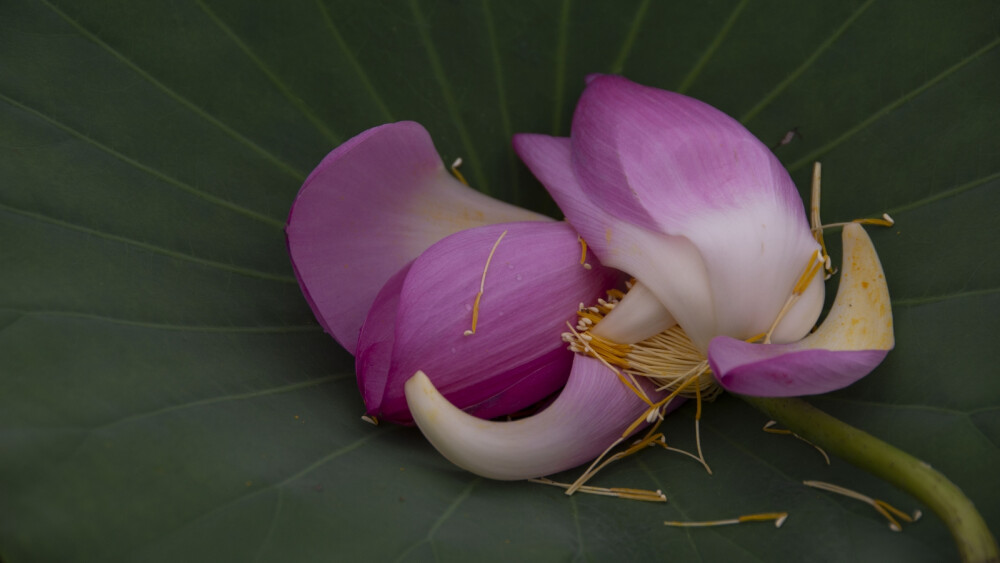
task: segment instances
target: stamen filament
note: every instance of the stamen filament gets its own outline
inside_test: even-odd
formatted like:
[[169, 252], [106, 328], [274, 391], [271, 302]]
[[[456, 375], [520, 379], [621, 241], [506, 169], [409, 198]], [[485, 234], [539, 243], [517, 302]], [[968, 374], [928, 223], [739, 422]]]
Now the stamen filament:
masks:
[[695, 428], [696, 446], [699, 460], [705, 468], [709, 475], [713, 474], [712, 470], [705, 460], [700, 439], [700, 421], [702, 409], [702, 403], [701, 399], [700, 388], [696, 387], [696, 405]]
[[833, 223], [822, 225], [823, 229], [843, 227], [849, 224], [864, 224], [881, 226], [886, 227], [890, 227], [894, 226], [895, 222], [887, 213], [883, 213], [882, 218], [861, 218], [846, 222]]
[[455, 159], [450, 168], [452, 173], [460, 182], [466, 186], [470, 186], [468, 182], [458, 169], [463, 163], [463, 159], [460, 157]]
[[463, 333], [466, 337], [475, 334], [478, 322], [480, 302], [484, 292], [485, 280], [489, 267], [500, 241], [504, 238], [508, 231], [504, 230], [496, 240], [489, 254], [484, 267], [479, 290], [475, 298], [472, 311], [472, 317], [471, 330], [467, 330]]
[[586, 269], [590, 269], [593, 267], [588, 263], [586, 262], [587, 248], [587, 244], [585, 240], [580, 236], [578, 236], [578, 240], [581, 245], [581, 253], [580, 264]]
[[793, 287], [792, 293], [788, 298], [769, 329], [764, 338], [764, 344], [771, 343], [771, 338], [779, 323], [810, 285], [813, 279], [826, 262], [821, 250], [815, 250], [804, 271]]
[[823, 457], [827, 465], [831, 465], [831, 461], [829, 455], [822, 448], [790, 430], [773, 428], [777, 423], [776, 421], [772, 420], [767, 422], [762, 429], [765, 432], [780, 435], [789, 435], [815, 448]]
[[918, 510], [911, 515], [905, 513], [884, 501], [873, 498], [853, 490], [829, 483], [820, 481], [802, 481], [807, 486], [843, 495], [866, 503], [873, 507], [884, 517], [888, 520], [890, 529], [897, 532], [901, 531], [901, 526], [893, 515], [908, 523], [916, 522], [923, 514]]
[[738, 524], [748, 522], [773, 521], [776, 528], [780, 528], [786, 520], [788, 516], [788, 512], [770, 512], [764, 513], [744, 515], [736, 518], [723, 520], [705, 521], [665, 521], [664, 524], [668, 526], [679, 527], [707, 527]]
[[823, 235], [823, 227], [820, 216], [821, 188], [821, 165], [818, 161], [814, 163], [812, 178], [812, 189], [810, 207], [810, 221], [812, 234], [817, 242], [820, 246], [821, 255], [824, 261], [825, 279], [829, 279], [835, 273], [828, 252]]
[[603, 363], [609, 369], [614, 372], [621, 382], [641, 399], [649, 405], [653, 404], [651, 400], [636, 382], [627, 380], [623, 374], [606, 360], [604, 356], [596, 353], [591, 346], [592, 342], [584, 339], [582, 334], [578, 333], [567, 321], [567, 326], [573, 336], [577, 337], [579, 342], [582, 343], [583, 349], [588, 352], [590, 356], [594, 357]]
[[[577, 490], [584, 493], [606, 496], [610, 496], [634, 500], [653, 502], [666, 502], [668, 498], [659, 490], [653, 491], [642, 489], [615, 487], [608, 488], [591, 486], [580, 486]], [[544, 478], [529, 479], [530, 482], [554, 486], [566, 489], [570, 489], [571, 485], [554, 481], [543, 477]]]

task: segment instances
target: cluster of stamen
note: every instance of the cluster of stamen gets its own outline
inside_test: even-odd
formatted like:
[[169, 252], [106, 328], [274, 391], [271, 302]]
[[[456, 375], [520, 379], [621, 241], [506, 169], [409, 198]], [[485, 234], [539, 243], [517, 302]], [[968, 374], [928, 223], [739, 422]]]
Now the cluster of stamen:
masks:
[[[575, 327], [567, 322], [569, 330], [561, 335], [571, 351], [596, 358], [616, 374], [620, 381], [648, 405], [643, 413], [587, 469], [574, 483], [561, 483], [545, 478], [531, 479], [532, 482], [564, 488], [568, 495], [578, 492], [650, 502], [667, 502], [662, 491], [615, 487], [610, 488], [590, 486], [585, 483], [607, 465], [649, 447], [658, 447], [685, 455], [701, 463], [708, 473], [712, 472], [702, 453], [699, 423], [702, 411], [702, 400], [713, 400], [722, 392], [704, 356], [678, 324], [652, 337], [634, 344], [621, 344], [592, 333], [592, 329], [625, 297], [621, 290], [607, 290], [607, 299], [598, 299], [596, 306], [579, 305]], [[769, 343], [773, 333], [782, 319], [806, 290], [820, 270], [825, 271], [825, 279], [829, 279], [835, 272], [823, 238], [823, 229], [843, 226], [847, 223], [821, 224], [819, 211], [821, 166], [816, 162], [813, 171], [810, 215], [811, 231], [820, 248], [811, 256], [787, 300], [767, 332], [751, 337], [747, 341]], [[697, 455], [668, 445], [663, 433], [658, 431], [666, 410], [677, 397], [696, 399], [695, 432]], [[837, 485], [818, 481], [803, 481], [804, 485], [850, 497], [868, 503], [887, 519], [892, 530], [901, 530], [900, 521], [913, 522], [920, 518], [920, 512], [906, 514], [885, 502]], [[675, 527], [702, 527], [770, 521], [780, 528], [788, 516], [788, 512], [765, 512], [712, 521], [664, 521], [665, 525]], [[487, 258], [473, 308], [471, 327], [464, 335], [470, 336], [476, 333], [480, 302], [484, 291], [486, 273], [497, 247], [508, 231], [503, 231], [495, 242]], [[775, 421], [770, 421], [762, 428], [765, 432], [792, 436], [816, 448], [829, 466], [829, 456], [819, 447], [791, 431], [774, 428]], [[607, 455], [622, 443], [644, 422], [652, 425], [644, 435], [613, 455]], [[641, 377], [652, 381], [658, 391], [671, 391], [666, 397], [654, 402], [640, 384]], [[856, 219], [854, 223], [893, 227], [894, 221], [887, 213], [880, 218]], [[459, 157], [450, 167], [453, 174], [462, 184], [470, 185], [458, 170], [463, 161]], [[589, 270], [593, 267], [587, 261], [587, 243], [581, 236], [581, 266]], [[365, 415], [362, 420], [378, 425], [377, 418]]]
[[[582, 492], [611, 495], [638, 500], [659, 500], [661, 492], [629, 490], [628, 494], [616, 494], [603, 489], [599, 492], [585, 483], [609, 464], [650, 447], [658, 447], [685, 455], [701, 463], [708, 473], [712, 472], [703, 455], [700, 442], [700, 425], [702, 398], [713, 399], [721, 393], [721, 389], [713, 377], [707, 361], [678, 325], [636, 344], [621, 344], [595, 335], [590, 331], [625, 297], [623, 292], [613, 289], [607, 292], [607, 299], [599, 299], [594, 306], [579, 305], [576, 327], [567, 323], [569, 331], [563, 334], [563, 340], [568, 343], [571, 351], [595, 358], [615, 373], [621, 382], [647, 404], [647, 408], [587, 469], [573, 484], [564, 484], [552, 482], [545, 483], [564, 487], [567, 494]], [[666, 410], [678, 396], [696, 399], [695, 433], [697, 454], [668, 445], [663, 433], [658, 431]], [[610, 452], [621, 444], [644, 422], [652, 425], [642, 437], [634, 441], [623, 450], [609, 456]], [[666, 397], [654, 402], [644, 390], [640, 382], [641, 377], [655, 382], [657, 391], [671, 391]]]
[[[673, 391], [681, 389], [680, 396], [693, 399], [697, 395], [706, 400], [713, 400], [723, 391], [714, 378], [706, 358], [694, 345], [681, 327], [676, 325], [652, 337], [634, 344], [621, 344], [592, 333], [591, 329], [613, 310], [624, 296], [623, 292], [613, 289], [607, 292], [607, 299], [599, 299], [593, 307], [581, 303], [577, 313], [577, 325], [561, 335], [571, 351], [590, 356], [600, 360], [634, 381], [636, 377], [645, 377], [654, 382], [660, 391]], [[627, 385], [649, 404], [649, 398], [639, 391], [637, 385]]]
[[[704, 356], [678, 324], [652, 337], [634, 344], [624, 344], [612, 341], [593, 333], [593, 329], [608, 315], [625, 296], [621, 290], [607, 290], [607, 299], [599, 299], [595, 305], [580, 304], [575, 327], [567, 322], [568, 330], [561, 335], [571, 351], [598, 359], [616, 375], [622, 383], [646, 403], [647, 409], [587, 469], [572, 485], [542, 478], [531, 481], [564, 488], [567, 494], [579, 492], [654, 502], [666, 502], [663, 492], [624, 488], [604, 488], [584, 484], [607, 465], [649, 447], [659, 447], [685, 455], [701, 463], [708, 473], [712, 473], [702, 453], [699, 425], [703, 399], [712, 400], [722, 392]], [[785, 303], [767, 332], [748, 338], [747, 342], [768, 343], [780, 322], [809, 287], [821, 270], [828, 280], [835, 272], [823, 238], [823, 228], [841, 227], [848, 223], [822, 224], [819, 212], [821, 167], [817, 161], [813, 171], [810, 216], [811, 231], [820, 248], [811, 255]], [[670, 404], [677, 396], [696, 399], [695, 432], [697, 454], [669, 446], [659, 427]], [[920, 517], [919, 511], [910, 516], [885, 502], [836, 485], [815, 481], [804, 481], [805, 485], [848, 496], [868, 503], [889, 520], [891, 530], [900, 531], [899, 521], [912, 522]], [[788, 516], [787, 512], [767, 512], [714, 521], [665, 521], [666, 526], [699, 527], [770, 521], [779, 528]], [[792, 436], [814, 447], [829, 465], [830, 459], [823, 449], [791, 431], [774, 428], [775, 422], [770, 420], [764, 427], [765, 432]], [[624, 442], [644, 421], [652, 425], [643, 436], [612, 456], [608, 454]], [[666, 397], [654, 402], [640, 384], [641, 377], [653, 381], [658, 391], [671, 391]], [[857, 219], [851, 222], [889, 227], [895, 223], [887, 213], [880, 218]], [[581, 265], [586, 266], [587, 244], [581, 237]], [[635, 280], [627, 284], [630, 290]]]

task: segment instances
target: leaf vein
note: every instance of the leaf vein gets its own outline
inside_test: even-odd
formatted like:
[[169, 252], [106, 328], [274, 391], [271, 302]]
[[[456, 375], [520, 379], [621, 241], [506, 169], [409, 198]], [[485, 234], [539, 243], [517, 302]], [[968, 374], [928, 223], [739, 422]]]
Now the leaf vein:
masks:
[[995, 173], [979, 178], [958, 186], [948, 189], [942, 191], [932, 195], [888, 210], [887, 212], [891, 214], [895, 214], [913, 210], [929, 204], [955, 196], [1000, 178], [1000, 171]]
[[237, 46], [272, 83], [293, 106], [297, 109], [330, 141], [339, 145], [343, 140], [342, 136], [332, 131], [312, 110], [299, 96], [295, 95], [279, 76], [258, 56], [250, 48], [235, 31], [218, 16], [203, 0], [195, 0], [200, 8], [226, 36], [230, 38]]
[[739, 119], [740, 123], [745, 123], [752, 119], [769, 104], [818, 60], [822, 54], [828, 50], [874, 2], [874, 0], [867, 0], [844, 21], [830, 36], [826, 38], [812, 54], [804, 60], [802, 64], [794, 70]]
[[252, 210], [222, 198], [212, 195], [140, 162], [111, 147], [104, 144], [72, 128], [49, 115], [0, 93], [0, 99], [7, 103], [40, 119], [78, 139], [137, 169], [179, 189], [203, 200], [280, 229], [284, 229], [284, 222]]
[[732, 11], [715, 37], [682, 81], [676, 91], [679, 93], [686, 93], [690, 87], [707, 65], [709, 61], [733, 28], [741, 13], [748, 3], [748, 0], [741, 0]]
[[207, 406], [226, 402], [239, 401], [280, 394], [287, 393], [353, 378], [353, 374], [342, 374], [321, 377], [286, 385], [253, 391], [208, 398], [173, 405], [150, 411], [132, 414], [88, 429], [89, 434], [96, 433], [111, 427], [171, 413], [182, 410]]
[[196, 104], [181, 95], [157, 79], [85, 27], [47, 0], [40, 0], [44, 4], [75, 29], [82, 35], [106, 51], [172, 99], [181, 105], [218, 128], [234, 139], [276, 166], [300, 182], [305, 179], [305, 175], [267, 150], [252, 141], [218, 119]]
[[791, 172], [813, 162], [820, 156], [827, 153], [872, 124], [921, 94], [993, 49], [1000, 44], [1000, 36], [988, 43], [931, 79], [881, 108], [831, 141], [809, 153], [792, 164], [787, 168]]
[[[470, 496], [474, 488], [483, 481], [481, 477], [477, 477], [469, 482], [444, 511], [434, 522], [429, 529], [425, 537], [419, 540], [404, 550], [395, 561], [401, 561], [415, 549], [425, 543], [431, 546], [433, 551], [433, 540], [435, 535], [438, 530], [454, 513], [460, 504]], [[435, 558], [439, 559], [435, 550]]]
[[429, 26], [421, 10], [417, 0], [409, 0], [411, 11], [424, 49], [431, 66], [433, 74], [438, 84], [449, 114], [457, 130], [463, 147], [467, 154], [474, 173], [477, 179], [478, 189], [485, 193], [489, 193], [488, 183], [479, 158], [459, 111], [457, 102], [452, 92], [451, 86], [429, 32]]
[[207, 267], [231, 272], [250, 277], [286, 283], [297, 283], [295, 277], [270, 273], [207, 259], [106, 232], [46, 216], [42, 214], [15, 208], [4, 204], [0, 204], [0, 211], [4, 211], [37, 221], [80, 232], [119, 243], [143, 249], [152, 253], [198, 264]]
[[[657, 490], [664, 491], [668, 490], [655, 475], [650, 467], [642, 459], [637, 457], [636, 462], [640, 468], [652, 481], [655, 485]], [[690, 528], [681, 528], [685, 535], [691, 548], [700, 563], [705, 561], [694, 539]], [[667, 497], [670, 504], [681, 516], [682, 520], [690, 520], [688, 513], [682, 508], [681, 503], [676, 502], [671, 495]], [[716, 530], [711, 530], [712, 533], [725, 539], [729, 540], [723, 536]]]
[[290, 477], [278, 483], [273, 483], [239, 495], [223, 503], [184, 522], [168, 531], [160, 537], [161, 541], [196, 523], [210, 516], [228, 508], [242, 501], [248, 500], [269, 491], [281, 488], [338, 457], [356, 449], [375, 438], [395, 430], [391, 428], [380, 432], [371, 432], [363, 437], [324, 456]]
[[624, 65], [631, 51], [640, 29], [650, 4], [650, 0], [642, 0], [637, 8], [630, 26], [622, 45], [610, 71], [611, 74], [621, 74], [624, 69]]
[[167, 323], [133, 320], [75, 311], [41, 310], [28, 310], [0, 307], [0, 311], [6, 311], [28, 316], [62, 317], [115, 324], [159, 330], [190, 332], [253, 334], [279, 334], [322, 331], [321, 326], [312, 324], [298, 325], [253, 326], [219, 325], [183, 325], [172, 323]]
[[347, 59], [348, 63], [359, 79], [371, 98], [376, 104], [387, 122], [393, 122], [395, 119], [385, 103], [378, 93], [366, 72], [336, 26], [325, 4], [320, 0], [316, 0], [316, 4], [323, 17], [325, 23], [332, 35], [339, 48]]
[[260, 544], [257, 549], [257, 553], [253, 561], [261, 561], [266, 548], [270, 543], [274, 533], [284, 500], [284, 489], [280, 488], [277, 491], [277, 497], [270, 521], [266, 532], [263, 536]]
[[566, 69], [567, 63], [569, 15], [571, 11], [571, 0], [562, 0], [557, 30], [557, 48], [555, 60], [554, 80], [554, 101], [555, 105], [553, 113], [552, 135], [558, 135], [561, 131], [563, 108], [565, 93]]
[[892, 307], [910, 307], [924, 305], [948, 300], [1000, 293], [1000, 288], [984, 288], [986, 289], [964, 291], [947, 294], [911, 298], [897, 299], [892, 300]]
[[510, 144], [513, 133], [507, 99], [505, 82], [495, 26], [489, 0], [482, 0], [482, 9], [488, 36], [496, 86], [502, 130], [507, 143], [506, 154], [511, 176], [510, 183], [511, 192], [510, 199], [515, 202], [519, 200], [519, 176], [517, 172], [517, 160]]

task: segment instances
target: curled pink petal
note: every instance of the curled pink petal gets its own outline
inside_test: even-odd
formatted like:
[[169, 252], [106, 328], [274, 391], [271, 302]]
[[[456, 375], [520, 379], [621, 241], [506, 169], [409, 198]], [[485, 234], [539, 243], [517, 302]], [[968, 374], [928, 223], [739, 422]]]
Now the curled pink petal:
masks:
[[860, 225], [850, 224], [843, 229], [843, 260], [840, 286], [830, 313], [816, 331], [800, 341], [787, 344], [753, 344], [726, 337], [712, 339], [708, 352], [708, 358], [716, 378], [723, 387], [733, 392], [750, 395], [776, 397], [824, 393], [847, 386], [871, 372], [885, 357], [894, 344], [890, 300], [884, 274], [872, 242]]
[[[719, 333], [743, 339], [767, 330], [818, 247], [812, 238], [795, 185], [772, 153], [739, 123], [708, 105], [679, 94], [641, 86], [617, 76], [590, 76], [576, 111], [570, 141], [534, 135], [515, 138], [515, 148], [605, 264], [625, 270], [648, 287], [702, 350]], [[791, 341], [803, 337], [820, 313], [824, 289], [818, 279], [775, 334], [776, 341]]]
[[[596, 360], [578, 355], [574, 358], [572, 372], [564, 389], [552, 404], [540, 413], [518, 421], [494, 422], [475, 418], [463, 412], [447, 401], [437, 390], [429, 377], [420, 371], [406, 382], [406, 396], [417, 424], [428, 439], [447, 459], [466, 470], [492, 479], [515, 480], [539, 477], [570, 469], [597, 457], [622, 436], [623, 432], [646, 411], [648, 405], [622, 384], [614, 373]], [[653, 402], [664, 397], [645, 382], [641, 382]]]
[[286, 234], [291, 261], [304, 294], [320, 324], [351, 353], [355, 352], [359, 329], [379, 289], [395, 273], [433, 243], [459, 230], [486, 224], [519, 221], [549, 220], [542, 216], [490, 198], [461, 184], [446, 170], [425, 129], [415, 122], [400, 122], [368, 129], [331, 152], [307, 178], [290, 210]]
[[[591, 303], [620, 282], [620, 274], [590, 258], [589, 269], [580, 264], [581, 248], [577, 234], [563, 222], [526, 222], [484, 226], [456, 233], [435, 244], [414, 261], [399, 292], [391, 352], [383, 345], [388, 317], [376, 312], [391, 308], [392, 294], [380, 295], [372, 309], [379, 319], [369, 317], [359, 342], [359, 380], [368, 389], [368, 370], [388, 366], [384, 394], [365, 393], [368, 412], [384, 420], [406, 423], [411, 420], [404, 396], [404, 382], [418, 370], [427, 372], [444, 395], [461, 408], [485, 418], [507, 414], [530, 405], [552, 393], [565, 383], [572, 357], [561, 337], [568, 321], [575, 323], [579, 303]], [[481, 287], [475, 333], [471, 335], [473, 316]], [[373, 371], [372, 379], [384, 377]], [[375, 321], [382, 326], [369, 328]]]
[[709, 350], [712, 370], [721, 375], [718, 379], [721, 385], [729, 391], [752, 396], [783, 397], [826, 393], [849, 385], [865, 376], [884, 360], [889, 350], [873, 350], [839, 351], [820, 349], [798, 349], [787, 344], [768, 345], [752, 344], [726, 337], [718, 337], [712, 341]]

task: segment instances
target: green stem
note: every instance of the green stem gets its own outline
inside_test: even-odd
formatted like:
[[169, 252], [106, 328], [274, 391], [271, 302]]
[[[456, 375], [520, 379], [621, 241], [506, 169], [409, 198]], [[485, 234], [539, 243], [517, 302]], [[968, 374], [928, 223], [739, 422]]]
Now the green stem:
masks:
[[1000, 562], [1000, 552], [995, 539], [973, 504], [958, 487], [929, 465], [895, 447], [884, 442], [831, 416], [800, 399], [792, 398], [766, 398], [741, 396], [742, 399], [799, 435], [827, 451], [883, 479], [914, 496], [937, 514], [943, 521], [951, 533], [963, 560], [967, 562]]

